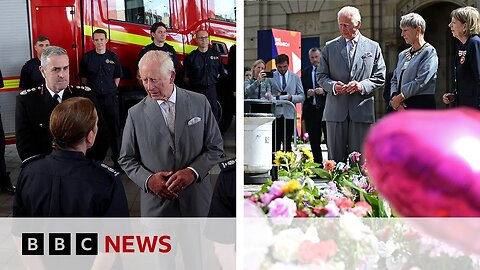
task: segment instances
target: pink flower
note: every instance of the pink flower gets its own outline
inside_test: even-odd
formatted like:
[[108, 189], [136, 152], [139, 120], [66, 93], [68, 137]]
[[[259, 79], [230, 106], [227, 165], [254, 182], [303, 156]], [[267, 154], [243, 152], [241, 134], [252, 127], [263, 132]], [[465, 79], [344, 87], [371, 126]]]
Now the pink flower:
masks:
[[326, 209], [327, 213], [326, 212], [325, 217], [336, 217], [340, 216], [340, 210], [336, 204], [332, 201], [331, 201], [321, 210], [325, 211]]
[[372, 211], [372, 207], [366, 202], [361, 201], [356, 203], [354, 208], [351, 209], [351, 212], [355, 214], [356, 216], [363, 217], [367, 216], [368, 213]]
[[244, 198], [252, 196], [252, 192], [244, 191]]
[[354, 206], [354, 202], [350, 199], [348, 198], [340, 198], [335, 200], [335, 203], [339, 209], [344, 210], [352, 208]]
[[296, 204], [294, 201], [287, 197], [282, 197], [284, 198], [277, 198], [272, 201], [268, 206], [269, 210], [268, 215], [270, 217], [293, 218], [295, 216], [297, 208], [296, 209]]
[[360, 161], [360, 156], [362, 155], [358, 152], [353, 152], [349, 155], [349, 159], [354, 163], [356, 163]]
[[297, 218], [301, 218], [308, 217], [309, 215], [308, 213], [303, 210], [298, 209], [296, 212], [296, 216]]
[[303, 141], [305, 141], [305, 142], [309, 140], [309, 134], [308, 133], [304, 133], [303, 135], [303, 139], [302, 137]]
[[274, 197], [272, 194], [268, 193], [264, 194], [260, 194], [260, 200], [264, 205], [268, 205]]
[[299, 258], [298, 258], [301, 263], [309, 264], [321, 261], [327, 261], [328, 258], [334, 256], [337, 252], [338, 248], [334, 240], [330, 240], [322, 241], [314, 243], [309, 240], [305, 240], [300, 245], [298, 254]]
[[284, 193], [284, 191], [282, 189], [283, 186], [287, 184], [287, 182], [283, 181], [274, 181], [271, 186], [269, 190], [269, 194], [271, 194], [274, 198], [279, 197], [283, 195]]

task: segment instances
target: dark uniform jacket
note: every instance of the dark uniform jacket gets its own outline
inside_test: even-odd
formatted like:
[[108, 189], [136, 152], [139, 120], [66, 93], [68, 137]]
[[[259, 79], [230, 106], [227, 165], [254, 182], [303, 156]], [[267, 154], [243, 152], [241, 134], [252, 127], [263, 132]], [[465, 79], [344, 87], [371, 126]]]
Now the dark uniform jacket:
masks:
[[219, 164], [221, 171], [218, 177], [213, 194], [208, 216], [211, 217], [236, 217], [236, 169], [236, 159], [232, 159], [222, 162]]
[[152, 43], [142, 48], [142, 50], [140, 51], [137, 63], [138, 63], [145, 53], [146, 53], [151, 50], [158, 50], [166, 52], [168, 52], [170, 55], [174, 64], [175, 69], [177, 69], [179, 66], [179, 61], [175, 50], [174, 47], [166, 43], [161, 47], [160, 47], [156, 45], [152, 42]]
[[458, 50], [455, 61], [456, 91], [456, 102], [458, 106], [466, 106], [478, 109], [480, 109], [480, 37], [476, 35], [470, 37], [465, 44], [459, 44]]
[[82, 152], [54, 150], [49, 156], [38, 156], [29, 160], [22, 165], [22, 170], [19, 176], [13, 206], [13, 216], [20, 217], [128, 217], [128, 205], [124, 189], [117, 172], [103, 164], [96, 164], [88, 160]]
[[[16, 134], [16, 145], [19, 156], [22, 161], [30, 157], [41, 154], [49, 154], [52, 150], [52, 137], [49, 130], [49, 122], [50, 116], [53, 110], [58, 103], [50, 94], [44, 85], [34, 88], [21, 91], [16, 100], [15, 128]], [[106, 137], [104, 119], [99, 115], [98, 127], [99, 129], [94, 145], [87, 153], [88, 157], [95, 160], [104, 160], [106, 153]], [[80, 86], [69, 85], [64, 91], [62, 100], [77, 96], [89, 98], [95, 103], [91, 88]]]
[[39, 59], [35, 57], [25, 63], [21, 71], [19, 87], [23, 89], [28, 89], [42, 85], [45, 81], [39, 69], [41, 63], [40, 59]]
[[224, 70], [220, 54], [216, 50], [209, 48], [204, 54], [197, 49], [193, 51], [186, 57], [184, 61], [185, 71], [185, 77], [188, 77], [193, 90], [201, 89], [205, 89], [209, 87], [215, 87], [218, 79], [219, 74], [223, 74]]
[[94, 49], [84, 54], [80, 64], [80, 71], [79, 73], [80, 77], [87, 78], [87, 85], [94, 90], [97, 95], [103, 95], [116, 94], [117, 88], [114, 79], [122, 77], [122, 68], [118, 56], [110, 50], [106, 50], [105, 54], [99, 54]]

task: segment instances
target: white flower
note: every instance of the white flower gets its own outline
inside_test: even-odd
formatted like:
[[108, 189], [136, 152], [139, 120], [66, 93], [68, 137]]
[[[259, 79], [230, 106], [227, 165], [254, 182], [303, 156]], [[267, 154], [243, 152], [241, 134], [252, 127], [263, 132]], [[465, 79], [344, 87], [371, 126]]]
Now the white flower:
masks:
[[368, 235], [372, 233], [369, 227], [364, 224], [361, 219], [354, 214], [349, 212], [347, 212], [340, 216], [339, 220], [340, 226], [341, 231], [351, 240], [360, 241], [364, 239]]
[[274, 237], [273, 252], [273, 257], [277, 260], [283, 262], [291, 262], [295, 261], [298, 257], [298, 252], [300, 244], [305, 240], [305, 235], [300, 228], [296, 228], [284, 230], [279, 233]]
[[397, 247], [395, 243], [390, 239], [385, 242], [381, 241], [378, 242], [378, 255], [383, 258], [391, 257], [394, 251], [397, 250]]
[[303, 182], [303, 185], [301, 186], [308, 186], [308, 188], [312, 190], [314, 188], [315, 184], [313, 180], [309, 178], [305, 178]]

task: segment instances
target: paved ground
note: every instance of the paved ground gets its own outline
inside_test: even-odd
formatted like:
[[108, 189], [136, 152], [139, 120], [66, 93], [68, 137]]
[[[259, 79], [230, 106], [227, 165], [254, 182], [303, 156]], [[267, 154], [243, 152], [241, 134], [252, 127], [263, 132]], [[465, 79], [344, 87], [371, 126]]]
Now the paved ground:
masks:
[[[130, 215], [134, 217], [140, 215], [140, 200], [138, 187], [123, 174], [122, 179], [129, 204]], [[13, 184], [15, 184], [20, 171], [21, 160], [18, 156], [15, 145], [7, 145], [5, 154], [7, 170], [10, 174]], [[227, 156], [226, 159], [235, 157], [235, 119], [234, 119], [228, 131], [224, 135], [224, 144], [225, 152]], [[4, 193], [0, 193], [0, 217], [8, 217], [12, 215], [12, 202], [13, 197]], [[210, 172], [212, 176], [212, 185], [214, 184], [220, 171], [217, 164]], [[110, 165], [114, 165], [110, 159], [105, 162]]]

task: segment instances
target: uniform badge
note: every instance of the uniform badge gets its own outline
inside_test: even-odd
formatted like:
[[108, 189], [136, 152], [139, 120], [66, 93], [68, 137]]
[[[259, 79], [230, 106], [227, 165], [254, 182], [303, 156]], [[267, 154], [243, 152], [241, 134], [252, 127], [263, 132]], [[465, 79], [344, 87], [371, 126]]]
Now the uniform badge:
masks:
[[467, 51], [465, 50], [466, 51], [461, 51], [459, 50], [458, 54], [460, 58], [460, 64], [464, 64], [465, 60], [465, 58]]

